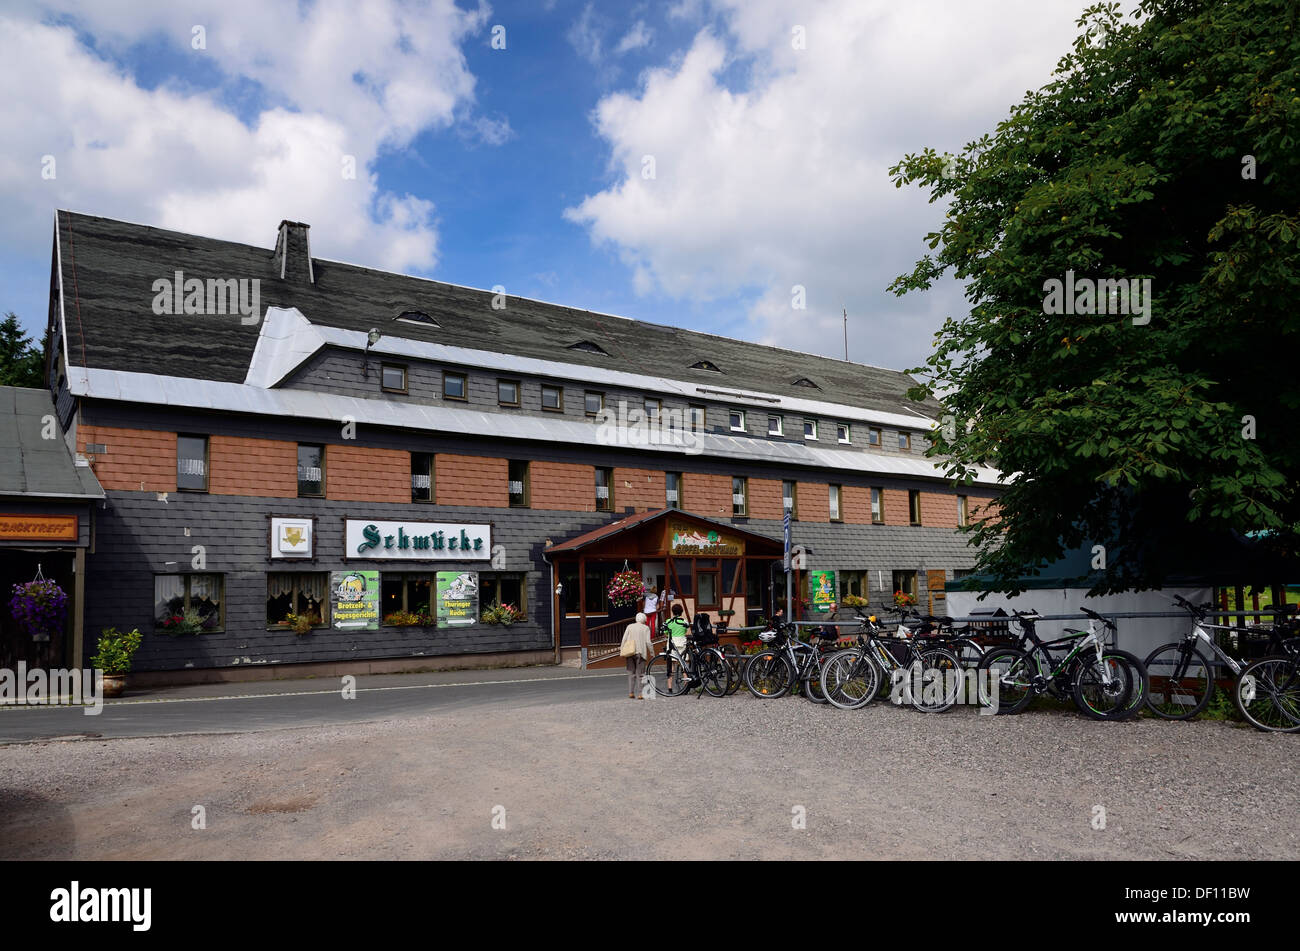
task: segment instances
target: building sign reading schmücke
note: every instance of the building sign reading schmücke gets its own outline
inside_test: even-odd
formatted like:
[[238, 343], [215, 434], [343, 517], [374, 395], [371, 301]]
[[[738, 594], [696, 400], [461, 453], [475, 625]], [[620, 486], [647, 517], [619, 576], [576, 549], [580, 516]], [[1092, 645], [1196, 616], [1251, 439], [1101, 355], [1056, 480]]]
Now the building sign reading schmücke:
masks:
[[490, 525], [381, 520], [347, 519], [345, 530], [346, 543], [345, 554], [348, 559], [421, 560], [489, 560], [491, 555]]

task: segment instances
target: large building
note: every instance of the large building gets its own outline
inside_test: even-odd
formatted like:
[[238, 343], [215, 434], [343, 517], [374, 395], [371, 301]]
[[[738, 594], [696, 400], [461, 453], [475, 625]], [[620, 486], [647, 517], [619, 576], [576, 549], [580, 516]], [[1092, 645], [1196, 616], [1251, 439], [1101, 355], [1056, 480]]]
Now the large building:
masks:
[[[797, 590], [809, 602], [834, 571], [834, 595], [857, 594], [878, 603], [901, 588], [938, 608], [944, 582], [972, 567], [975, 555], [957, 529], [997, 495], [996, 472], [982, 471], [976, 484], [955, 488], [923, 453], [942, 408], [905, 396], [913, 381], [903, 373], [700, 333], [314, 258], [307, 224], [282, 222], [273, 248], [262, 248], [61, 211], [56, 216], [51, 279], [49, 385], [71, 459], [94, 474], [85, 564], [83, 660], [101, 627], [139, 627], [146, 635], [133, 670], [223, 676], [239, 669], [338, 662], [389, 670], [421, 666], [551, 662], [561, 655], [596, 660], [626, 611], [609, 605], [607, 586], [614, 573], [634, 569], [696, 611], [732, 610], [735, 625], [769, 614], [784, 600], [783, 511], [790, 509], [792, 541], [805, 552]], [[520, 616], [504, 624], [496, 604], [512, 605]]]

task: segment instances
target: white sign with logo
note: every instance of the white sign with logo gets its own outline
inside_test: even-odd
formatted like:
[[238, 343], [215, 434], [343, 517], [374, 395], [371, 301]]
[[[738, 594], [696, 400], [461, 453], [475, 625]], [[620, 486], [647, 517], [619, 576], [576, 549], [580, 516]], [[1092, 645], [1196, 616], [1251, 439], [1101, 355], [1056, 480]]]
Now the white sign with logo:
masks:
[[291, 558], [311, 558], [313, 554], [313, 520], [309, 518], [272, 518], [270, 558], [274, 559]]
[[345, 526], [345, 557], [350, 559], [415, 560], [439, 560], [456, 561], [489, 560], [492, 555], [490, 526], [485, 524], [446, 523], [382, 520], [347, 519]]

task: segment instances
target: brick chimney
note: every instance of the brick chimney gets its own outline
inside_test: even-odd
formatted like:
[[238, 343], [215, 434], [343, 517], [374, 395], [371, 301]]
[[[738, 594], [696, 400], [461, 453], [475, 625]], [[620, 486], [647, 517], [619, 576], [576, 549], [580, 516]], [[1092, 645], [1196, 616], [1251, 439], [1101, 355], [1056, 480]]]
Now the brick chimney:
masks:
[[274, 255], [274, 265], [280, 279], [299, 284], [310, 284], [315, 283], [309, 241], [309, 224], [281, 220]]

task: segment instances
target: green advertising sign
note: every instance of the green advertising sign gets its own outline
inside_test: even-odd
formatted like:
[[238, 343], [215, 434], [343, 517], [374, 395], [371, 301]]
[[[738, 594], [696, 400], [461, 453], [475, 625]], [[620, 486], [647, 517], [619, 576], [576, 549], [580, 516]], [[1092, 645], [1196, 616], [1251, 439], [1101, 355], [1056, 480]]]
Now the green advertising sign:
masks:
[[438, 571], [436, 575], [436, 611], [439, 626], [462, 626], [477, 623], [479, 602], [478, 581], [478, 572]]
[[380, 592], [379, 571], [357, 571], [331, 572], [331, 627], [337, 629], [378, 630], [380, 618]]
[[810, 576], [810, 599], [812, 611], [820, 613], [828, 613], [832, 604], [837, 600], [835, 571], [811, 571]]

